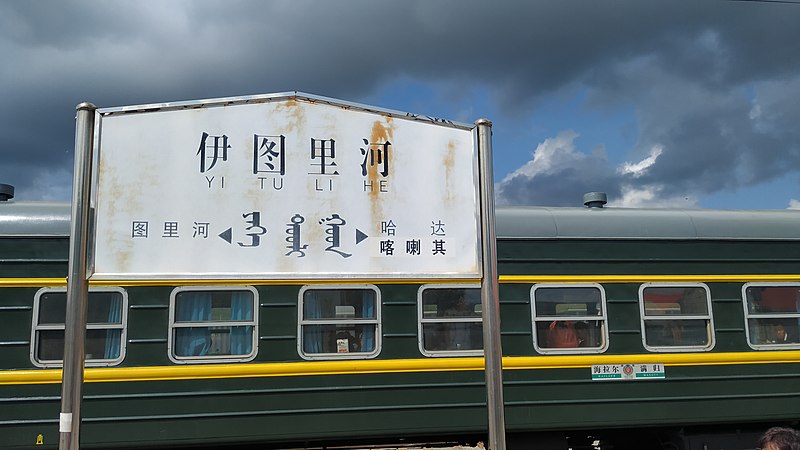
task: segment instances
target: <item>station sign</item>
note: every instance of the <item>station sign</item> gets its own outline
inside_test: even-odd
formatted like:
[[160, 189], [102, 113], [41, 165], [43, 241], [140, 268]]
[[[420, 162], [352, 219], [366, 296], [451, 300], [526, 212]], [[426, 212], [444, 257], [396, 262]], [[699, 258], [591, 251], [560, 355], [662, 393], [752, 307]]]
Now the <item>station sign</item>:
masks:
[[198, 279], [462, 278], [480, 278], [481, 271], [479, 188], [476, 144], [472, 126], [435, 118], [384, 110], [296, 92], [261, 96], [97, 109], [92, 194], [94, 225], [91, 280]]

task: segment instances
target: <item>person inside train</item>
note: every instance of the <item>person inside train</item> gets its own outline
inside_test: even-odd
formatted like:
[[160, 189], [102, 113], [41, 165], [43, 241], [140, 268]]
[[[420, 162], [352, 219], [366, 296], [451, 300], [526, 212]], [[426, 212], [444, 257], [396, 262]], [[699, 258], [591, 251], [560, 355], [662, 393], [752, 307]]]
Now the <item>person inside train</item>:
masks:
[[779, 323], [774, 325], [774, 343], [788, 343], [788, 334], [784, 325]]
[[800, 432], [792, 428], [778, 427], [773, 427], [766, 431], [759, 441], [759, 448], [762, 450], [800, 450]]
[[769, 338], [769, 343], [778, 344], [783, 344], [796, 343], [797, 341], [796, 337], [792, 334], [790, 332], [789, 328], [783, 323], [775, 323], [772, 327], [772, 335], [770, 340]]
[[574, 348], [579, 346], [580, 342], [574, 321], [564, 320], [554, 320], [549, 326], [547, 337], [547, 347], [554, 348]]

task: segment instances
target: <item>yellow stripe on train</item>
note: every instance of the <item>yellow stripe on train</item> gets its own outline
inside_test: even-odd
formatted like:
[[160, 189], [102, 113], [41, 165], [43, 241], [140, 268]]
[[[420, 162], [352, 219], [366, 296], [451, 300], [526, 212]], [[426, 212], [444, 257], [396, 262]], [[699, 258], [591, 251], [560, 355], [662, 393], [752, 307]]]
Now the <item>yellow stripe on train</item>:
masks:
[[[215, 365], [157, 366], [101, 368], [86, 368], [85, 373], [85, 382], [127, 382], [240, 378], [297, 376], [366, 374], [424, 372], [474, 371], [484, 370], [483, 357], [465, 358], [428, 358], [381, 360], [318, 361], [308, 362], [220, 364]], [[800, 351], [752, 352], [633, 354], [609, 355], [572, 355], [517, 357], [503, 357], [503, 368], [507, 370], [570, 369], [589, 368], [593, 365], [614, 364], [662, 364], [666, 366], [700, 366], [749, 364], [800, 363]], [[0, 385], [41, 384], [57, 384], [61, 382], [61, 370], [44, 369], [40, 370], [12, 370], [0, 371]]]
[[[498, 279], [500, 283], [511, 284], [538, 283], [583, 283], [588, 282], [605, 283], [683, 282], [800, 282], [800, 274], [717, 274], [683, 275], [670, 274], [666, 275], [615, 275], [500, 275]], [[91, 286], [177, 286], [200, 285], [289, 285], [328, 284], [448, 284], [479, 283], [480, 279], [350, 279], [344, 280], [338, 279], [327, 279], [290, 280], [282, 279], [226, 279], [204, 280], [193, 279], [177, 280], [114, 280], [90, 281]], [[65, 278], [0, 278], [0, 287], [25, 287], [64, 286], [68, 283]]]

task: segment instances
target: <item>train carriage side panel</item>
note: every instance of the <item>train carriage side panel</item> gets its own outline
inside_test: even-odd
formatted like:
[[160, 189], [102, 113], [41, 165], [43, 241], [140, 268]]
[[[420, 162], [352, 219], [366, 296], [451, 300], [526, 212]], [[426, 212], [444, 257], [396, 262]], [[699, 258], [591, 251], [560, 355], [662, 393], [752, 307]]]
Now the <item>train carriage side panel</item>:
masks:
[[[542, 431], [605, 430], [651, 427], [674, 430], [701, 424], [732, 430], [745, 424], [790, 422], [800, 416], [800, 366], [796, 347], [750, 346], [742, 292], [749, 286], [761, 289], [760, 283], [800, 283], [800, 215], [795, 212], [746, 212], [536, 208], [502, 208], [497, 210], [501, 313], [507, 426], [510, 434]], [[170, 353], [176, 292], [204, 286], [135, 282], [121, 287], [95, 286], [91, 289], [120, 289], [125, 292], [127, 316], [124, 359], [108, 366], [88, 367], [84, 389], [82, 441], [87, 448], [201, 446], [253, 443], [273, 445], [371, 442], [420, 436], [432, 439], [485, 435], [487, 422], [481, 358], [422, 351], [420, 292], [427, 280], [373, 284], [381, 308], [379, 352], [365, 359], [303, 358], [298, 333], [303, 333], [301, 298], [305, 290], [335, 285], [353, 289], [371, 283], [330, 280], [321, 284], [300, 281], [252, 283], [235, 280], [212, 288], [252, 292], [257, 302], [257, 353], [240, 361], [182, 361]], [[36, 367], [30, 359], [34, 305], [40, 288], [63, 289], [66, 272], [68, 205], [50, 207], [50, 219], [41, 216], [10, 233], [9, 219], [0, 219], [0, 386], [0, 448], [30, 448], [41, 437], [44, 448], [56, 448], [60, 390], [58, 367]], [[701, 296], [693, 305], [707, 305], [707, 316], [695, 311], [690, 319], [714, 326], [709, 346], [671, 348], [643, 338], [643, 295], [660, 294], [656, 311], [688, 313], [669, 299], [677, 285]], [[592, 380], [592, 365], [663, 364], [664, 378], [632, 381]], [[556, 347], [544, 340], [552, 322], [573, 317], [573, 322], [591, 322], [576, 342], [592, 342], [590, 349]], [[34, 210], [19, 212], [20, 205], [0, 204], [0, 216], [34, 217]], [[62, 231], [49, 234], [30, 231], [49, 221]], [[590, 300], [569, 299], [589, 292]], [[536, 298], [542, 301], [538, 314], [533, 307]]]
[[[755, 352], [748, 346], [742, 307], [742, 286], [749, 281], [774, 279], [799, 283], [800, 253], [800, 215], [796, 212], [748, 212], [533, 208], [498, 209], [498, 258], [500, 269], [504, 354], [527, 355], [534, 336], [525, 337], [508, 331], [530, 328], [530, 316], [525, 316], [522, 303], [536, 286], [567, 286], [591, 281], [601, 284], [607, 302], [609, 348], [603, 353], [550, 353], [553, 364], [545, 369], [521, 359], [519, 370], [505, 370], [506, 396], [506, 420], [509, 430], [547, 429], [600, 429], [645, 426], [678, 428], [695, 424], [711, 425], [768, 422], [790, 422], [800, 416], [800, 366], [796, 350]], [[641, 292], [642, 286], [701, 286], [709, 291], [713, 328], [713, 347], [694, 350], [685, 348], [646, 348], [642, 335]], [[665, 365], [665, 378], [636, 381], [592, 381], [592, 365], [645, 363], [658, 362]]]

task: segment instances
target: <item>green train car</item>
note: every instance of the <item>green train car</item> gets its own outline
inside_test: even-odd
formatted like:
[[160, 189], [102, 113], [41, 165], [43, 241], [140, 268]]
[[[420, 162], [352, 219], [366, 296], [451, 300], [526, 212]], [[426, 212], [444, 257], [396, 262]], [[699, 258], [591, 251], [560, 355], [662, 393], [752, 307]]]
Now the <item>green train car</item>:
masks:
[[[496, 210], [506, 430], [510, 448], [619, 448], [630, 442], [635, 448], [701, 449], [754, 447], [756, 434], [773, 425], [795, 426], [800, 416], [800, 211], [738, 211], [517, 207]], [[478, 280], [333, 280], [132, 281], [90, 285], [81, 441], [85, 448], [274, 448], [404, 442], [485, 441], [487, 425]], [[57, 448], [64, 331], [69, 218], [69, 204], [0, 202], [0, 449]]]

